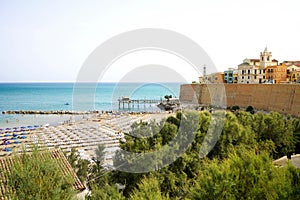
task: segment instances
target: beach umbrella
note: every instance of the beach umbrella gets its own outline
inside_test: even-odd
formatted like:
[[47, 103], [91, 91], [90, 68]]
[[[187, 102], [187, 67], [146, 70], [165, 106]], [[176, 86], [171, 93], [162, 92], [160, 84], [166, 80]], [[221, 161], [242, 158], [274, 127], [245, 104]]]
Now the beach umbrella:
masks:
[[34, 125], [35, 128], [39, 128], [41, 126], [37, 125]]
[[16, 144], [20, 144], [22, 142], [16, 141], [13, 142]]
[[18, 138], [17, 137], [13, 137], [12, 140], [17, 140]]
[[11, 132], [13, 130], [11, 128], [7, 128], [6, 127], [5, 132]]
[[28, 133], [26, 132], [22, 132], [21, 135], [26, 135]]
[[27, 126], [27, 128], [33, 128], [33, 126]]
[[3, 141], [1, 145], [9, 145], [10, 143], [10, 141], [6, 140], [4, 141]]
[[11, 136], [11, 134], [6, 134], [3, 136], [7, 137]]
[[3, 128], [0, 128], [0, 131], [3, 131]]
[[14, 133], [13, 136], [14, 137], [18, 136], [19, 135]]
[[12, 148], [5, 148], [4, 151], [8, 152], [12, 151]]
[[25, 126], [21, 126], [21, 129], [26, 129], [26, 127]]
[[23, 135], [19, 138], [24, 139], [28, 138], [26, 137], [28, 136]]

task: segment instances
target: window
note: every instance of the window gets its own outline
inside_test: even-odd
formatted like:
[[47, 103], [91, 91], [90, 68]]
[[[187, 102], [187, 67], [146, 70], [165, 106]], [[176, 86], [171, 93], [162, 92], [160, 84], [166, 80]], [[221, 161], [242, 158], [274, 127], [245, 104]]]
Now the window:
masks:
[[244, 70], [242, 70], [242, 74], [244, 74]]
[[244, 79], [244, 76], [242, 76], [242, 79]]
[[257, 72], [256, 68], [254, 71], [254, 74], [258, 73]]
[[270, 61], [270, 57], [268, 55], [267, 60], [268, 61]]
[[254, 80], [255, 79], [258, 77], [254, 76]]
[[250, 79], [250, 76], [248, 76], [248, 79]]
[[250, 74], [250, 70], [248, 70], [248, 74]]

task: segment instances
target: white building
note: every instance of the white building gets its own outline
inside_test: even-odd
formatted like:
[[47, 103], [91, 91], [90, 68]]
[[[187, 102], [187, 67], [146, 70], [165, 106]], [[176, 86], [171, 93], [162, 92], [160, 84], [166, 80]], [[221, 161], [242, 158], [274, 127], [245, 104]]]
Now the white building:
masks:
[[272, 53], [267, 51], [267, 46], [264, 51], [260, 53], [260, 59], [244, 59], [242, 64], [238, 65], [238, 83], [241, 84], [253, 84], [264, 83], [266, 80], [265, 68], [268, 66], [276, 66], [278, 65], [278, 61], [274, 59], [272, 59]]

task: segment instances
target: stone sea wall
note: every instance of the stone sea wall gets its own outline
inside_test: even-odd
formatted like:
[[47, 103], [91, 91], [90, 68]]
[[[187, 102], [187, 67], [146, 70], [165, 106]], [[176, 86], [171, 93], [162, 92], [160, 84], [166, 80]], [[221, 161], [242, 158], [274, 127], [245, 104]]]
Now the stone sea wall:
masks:
[[[290, 114], [296, 116], [300, 116], [300, 85], [284, 84], [187, 84], [181, 85], [180, 92], [180, 101], [186, 103], [197, 103], [207, 105], [215, 105], [219, 98], [225, 98], [226, 106], [230, 106], [237, 105], [241, 107], [246, 107], [250, 105], [259, 110], [274, 111], [286, 114]], [[220, 96], [225, 89], [224, 96]]]

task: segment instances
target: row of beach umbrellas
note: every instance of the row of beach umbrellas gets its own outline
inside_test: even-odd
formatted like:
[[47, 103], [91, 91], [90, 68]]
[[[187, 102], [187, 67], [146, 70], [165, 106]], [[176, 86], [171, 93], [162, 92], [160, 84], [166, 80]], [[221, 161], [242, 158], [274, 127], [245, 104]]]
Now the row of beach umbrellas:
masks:
[[23, 126], [19, 127], [7, 128], [0, 128], [0, 133], [3, 132], [14, 132], [27, 131], [34, 130], [40, 128], [40, 127], [39, 125], [35, 125], [33, 126]]

